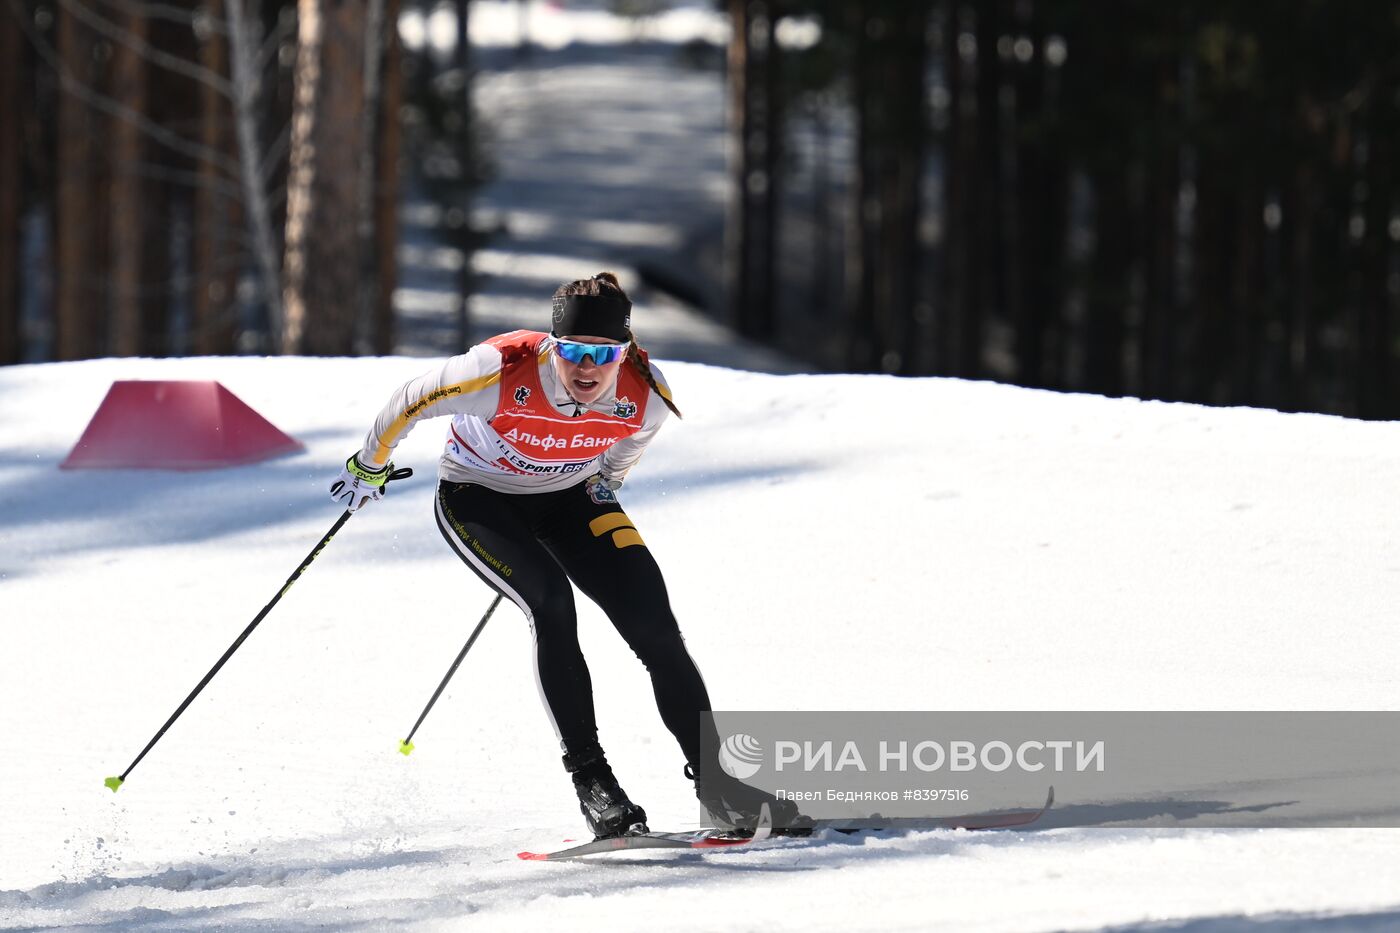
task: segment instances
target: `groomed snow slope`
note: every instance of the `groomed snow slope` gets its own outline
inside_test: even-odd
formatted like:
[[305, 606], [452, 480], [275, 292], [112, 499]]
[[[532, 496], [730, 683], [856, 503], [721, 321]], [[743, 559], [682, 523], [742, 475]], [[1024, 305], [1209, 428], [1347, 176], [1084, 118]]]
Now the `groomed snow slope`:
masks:
[[[324, 490], [390, 390], [429, 361], [243, 359], [93, 362], [0, 368], [0, 928], [108, 929], [960, 929], [1380, 930], [1400, 925], [1400, 832], [1075, 828], [976, 834], [949, 832], [778, 844], [759, 850], [551, 865], [516, 861], [517, 849], [552, 845], [582, 829], [533, 680], [525, 622], [504, 605], [420, 732], [411, 759], [394, 750], [490, 597], [438, 537], [429, 510], [443, 421], [420, 426], [397, 457], [420, 474], [353, 519], [116, 796], [101, 781], [118, 773], [339, 514]], [[673, 603], [717, 705], [732, 709], [1393, 709], [1400, 648], [1394, 617], [1400, 583], [1394, 516], [1400, 430], [1396, 425], [1064, 395], [939, 379], [760, 375], [675, 363], [665, 367], [686, 420], [668, 424], [623, 490], [622, 499], [667, 573]], [[116, 378], [217, 378], [309, 450], [258, 466], [202, 473], [62, 472], [56, 468]], [[606, 747], [624, 784], [661, 828], [693, 826], [696, 814], [677, 750], [656, 715], [643, 670], [596, 610], [583, 603], [580, 618]]]

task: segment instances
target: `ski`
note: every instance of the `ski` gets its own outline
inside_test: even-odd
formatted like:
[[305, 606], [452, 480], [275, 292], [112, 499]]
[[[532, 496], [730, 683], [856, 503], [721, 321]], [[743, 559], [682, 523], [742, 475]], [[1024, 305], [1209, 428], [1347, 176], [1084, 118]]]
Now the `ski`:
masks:
[[1054, 802], [1054, 787], [1050, 786], [1045, 800], [1039, 809], [1023, 811], [1007, 811], [963, 818], [952, 818], [944, 821], [944, 828], [975, 830], [985, 830], [1029, 825], [1038, 821], [1050, 810]]
[[[900, 828], [899, 826], [863, 827], [852, 821], [831, 820], [817, 821], [811, 826], [774, 829], [765, 805], [759, 825], [752, 834], [742, 834], [732, 831], [709, 829], [678, 832], [653, 832], [600, 839], [552, 852], [520, 851], [516, 856], [522, 860], [558, 861], [614, 852], [650, 849], [699, 850], [738, 847], [777, 838], [803, 838], [828, 830], [844, 833]], [[942, 819], [933, 826], [924, 825], [917, 828], [961, 829], [975, 831], [1010, 828], [1034, 824], [1054, 805], [1054, 789], [1052, 785], [1043, 804], [1038, 809], [1000, 812]]]
[[771, 818], [765, 803], [758, 826], [752, 833], [743, 833], [727, 830], [706, 829], [680, 832], [650, 832], [642, 834], [631, 834], [600, 839], [554, 852], [539, 852], [523, 851], [516, 854], [522, 860], [545, 861], [558, 861], [611, 852], [650, 849], [675, 849], [698, 850], [736, 847], [762, 841], [768, 838], [772, 831]]
[[1014, 827], [1028, 827], [1046, 814], [1054, 804], [1054, 785], [1046, 793], [1046, 801], [1036, 810], [1010, 810], [999, 813], [980, 814], [975, 817], [952, 817], [944, 821], [944, 829], [1008, 829]]

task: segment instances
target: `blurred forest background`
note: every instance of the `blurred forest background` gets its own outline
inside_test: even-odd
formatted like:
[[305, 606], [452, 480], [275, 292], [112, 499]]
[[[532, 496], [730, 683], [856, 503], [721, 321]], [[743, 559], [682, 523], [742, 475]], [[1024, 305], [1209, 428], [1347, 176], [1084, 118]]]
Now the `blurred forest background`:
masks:
[[[1064, 390], [1400, 419], [1400, 63], [1400, 1], [1156, 2], [1137, 0], [716, 0], [731, 27], [726, 47], [699, 42], [678, 52], [692, 69], [712, 69], [727, 94], [729, 204], [713, 270], [695, 250], [694, 268], [658, 282], [746, 336], [826, 370], [980, 378]], [[400, 203], [409, 187], [451, 206], [439, 236], [465, 253], [483, 242], [471, 219], [472, 194], [490, 174], [491, 132], [471, 110], [470, 0], [0, 0], [0, 363], [118, 355], [388, 353], [394, 346]], [[453, 11], [459, 38], [448, 57], [405, 46], [396, 25], [407, 12]], [[603, 6], [642, 22], [666, 8], [665, 0], [613, 0]]]

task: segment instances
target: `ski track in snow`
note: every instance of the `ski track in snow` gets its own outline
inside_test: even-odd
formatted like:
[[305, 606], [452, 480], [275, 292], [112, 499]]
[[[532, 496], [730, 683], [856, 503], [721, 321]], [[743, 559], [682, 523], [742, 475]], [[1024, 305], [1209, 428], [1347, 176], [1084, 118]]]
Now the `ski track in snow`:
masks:
[[[0, 369], [0, 599], [7, 611], [0, 635], [0, 729], [11, 751], [0, 760], [0, 928], [143, 929], [919, 929], [1381, 930], [1400, 924], [1400, 834], [1391, 831], [1056, 828], [974, 834], [948, 831], [776, 843], [750, 850], [617, 857], [560, 865], [519, 862], [513, 853], [576, 837], [582, 827], [530, 674], [527, 627], [505, 606], [483, 634], [404, 759], [394, 748], [490, 597], [441, 542], [430, 518], [433, 471], [446, 423], [424, 423], [402, 443], [396, 461], [420, 472], [348, 525], [115, 796], [100, 781], [122, 768], [337, 516], [324, 490], [391, 388], [430, 363], [412, 358], [313, 359], [98, 360]], [[662, 362], [687, 418], [667, 425], [621, 494], [662, 565], [689, 645], [721, 707], [762, 709], [1393, 708], [1399, 573], [1388, 515], [1400, 443], [1396, 427], [1325, 417], [1064, 395], [946, 379], [768, 375]], [[114, 378], [216, 378], [309, 449], [262, 465], [201, 473], [65, 472], [56, 468]], [[661, 828], [693, 827], [697, 815], [678, 753], [656, 717], [645, 672], [586, 600], [579, 621], [595, 684], [603, 740], [624, 783]]]

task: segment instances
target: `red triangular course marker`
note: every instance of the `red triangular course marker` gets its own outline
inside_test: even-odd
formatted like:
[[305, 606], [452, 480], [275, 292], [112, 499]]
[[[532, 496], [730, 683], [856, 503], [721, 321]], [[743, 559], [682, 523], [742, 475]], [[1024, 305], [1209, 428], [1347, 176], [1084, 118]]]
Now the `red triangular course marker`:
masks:
[[112, 386], [68, 457], [59, 466], [64, 469], [152, 469], [197, 470], [246, 464], [303, 450], [305, 446], [282, 432], [216, 381], [116, 381]]

